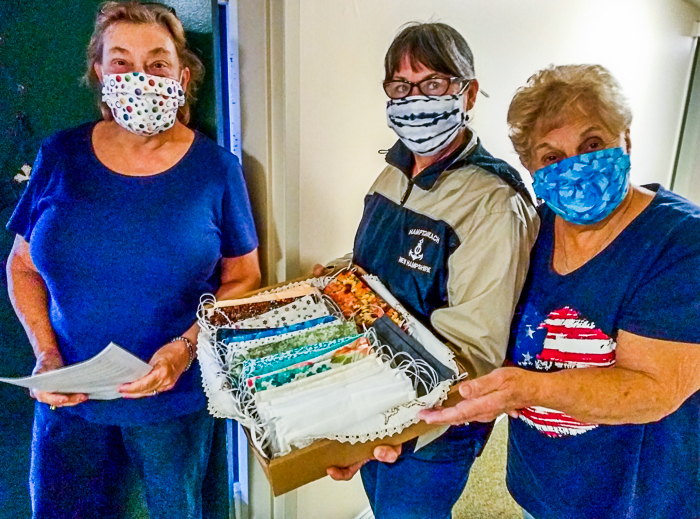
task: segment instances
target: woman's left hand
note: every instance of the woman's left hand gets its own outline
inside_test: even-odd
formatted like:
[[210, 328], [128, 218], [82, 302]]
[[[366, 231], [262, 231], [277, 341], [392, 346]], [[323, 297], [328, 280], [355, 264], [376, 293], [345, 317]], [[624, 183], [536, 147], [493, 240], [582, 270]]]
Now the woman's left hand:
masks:
[[145, 376], [133, 382], [120, 386], [119, 391], [124, 398], [140, 398], [153, 396], [171, 389], [185, 370], [189, 361], [189, 348], [184, 341], [181, 340], [166, 344], [156, 351], [148, 363], [154, 368]]
[[528, 374], [524, 370], [512, 367], [499, 368], [487, 375], [461, 383], [459, 387], [460, 394], [464, 400], [453, 407], [420, 411], [417, 416], [428, 423], [459, 425], [474, 421], [481, 422], [490, 422], [500, 415], [505, 413], [512, 417], [517, 417], [520, 409], [527, 406], [521, 399], [521, 390], [526, 382], [522, 379]]

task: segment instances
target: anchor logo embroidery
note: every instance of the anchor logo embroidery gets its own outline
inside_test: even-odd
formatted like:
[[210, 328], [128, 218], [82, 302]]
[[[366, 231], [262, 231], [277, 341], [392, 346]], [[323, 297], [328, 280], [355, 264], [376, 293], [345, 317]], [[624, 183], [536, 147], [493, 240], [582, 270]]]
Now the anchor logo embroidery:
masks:
[[414, 249], [409, 250], [409, 255], [413, 261], [418, 261], [423, 259], [422, 248], [423, 243], [425, 238], [421, 238], [417, 245], [416, 245]]

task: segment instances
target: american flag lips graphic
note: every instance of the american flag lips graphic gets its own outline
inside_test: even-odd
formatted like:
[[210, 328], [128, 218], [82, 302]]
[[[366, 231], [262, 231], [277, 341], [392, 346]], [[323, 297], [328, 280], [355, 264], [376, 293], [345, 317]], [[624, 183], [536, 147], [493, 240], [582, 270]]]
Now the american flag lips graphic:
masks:
[[[561, 369], [596, 367], [609, 367], [615, 364], [615, 341], [570, 307], [552, 311], [539, 327], [547, 330], [542, 351], [536, 357], [539, 365], [546, 369], [551, 369], [551, 366]], [[521, 419], [547, 436], [554, 437], [577, 435], [595, 429], [597, 425], [582, 422], [558, 411], [542, 407], [532, 407], [521, 410]]]
[[561, 412], [543, 407], [532, 407], [521, 410], [520, 419], [545, 435], [551, 437], [572, 436], [584, 433], [597, 427], [597, 424], [590, 424], [579, 421]]
[[544, 361], [552, 361], [557, 368], [607, 367], [614, 365], [615, 361], [615, 342], [592, 323], [583, 318], [573, 309], [566, 307], [565, 308], [551, 312], [541, 326], [547, 329], [547, 335], [544, 342], [544, 347], [538, 358]]

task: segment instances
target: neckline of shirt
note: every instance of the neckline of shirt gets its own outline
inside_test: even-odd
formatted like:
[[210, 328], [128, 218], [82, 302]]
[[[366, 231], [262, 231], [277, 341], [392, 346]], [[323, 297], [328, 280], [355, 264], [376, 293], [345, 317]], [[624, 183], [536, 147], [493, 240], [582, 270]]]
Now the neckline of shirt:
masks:
[[659, 205], [661, 196], [667, 192], [660, 184], [649, 184], [641, 186], [655, 192], [654, 196], [650, 203], [609, 243], [595, 255], [582, 265], [576, 269], [564, 274], [557, 272], [553, 265], [553, 260], [555, 241], [554, 229], [555, 213], [545, 206], [544, 208], [547, 212], [547, 230], [549, 234], [549, 249], [547, 257], [547, 268], [549, 274], [561, 279], [571, 277], [582, 272], [591, 265], [600, 260], [610, 253], [613, 249], [613, 247], [625, 234], [629, 234], [634, 229], [642, 224], [645, 219], [645, 215]]
[[122, 179], [148, 180], [158, 178], [163, 178], [177, 170], [189, 159], [201, 139], [201, 134], [197, 130], [193, 130], [194, 134], [194, 138], [187, 151], [177, 162], [167, 169], [157, 173], [146, 175], [130, 175], [118, 172], [113, 170], [100, 161], [96, 154], [92, 140], [92, 136], [94, 128], [101, 121], [94, 121], [86, 125], [86, 131], [84, 136], [89, 152], [90, 159], [104, 172], [112, 177]]
[[462, 144], [449, 155], [426, 168], [413, 178], [413, 168], [415, 160], [412, 152], [399, 140], [388, 150], [385, 160], [388, 164], [400, 170], [409, 180], [422, 189], [427, 190], [431, 189], [443, 173], [451, 168], [451, 166], [467, 156], [478, 146], [478, 137], [473, 129], [466, 127], [470, 134], [470, 139]]

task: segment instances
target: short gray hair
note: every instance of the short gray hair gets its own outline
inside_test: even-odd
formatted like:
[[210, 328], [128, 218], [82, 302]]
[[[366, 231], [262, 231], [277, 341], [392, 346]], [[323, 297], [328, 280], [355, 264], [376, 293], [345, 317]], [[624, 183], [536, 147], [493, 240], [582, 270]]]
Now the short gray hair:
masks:
[[473, 55], [469, 46], [460, 33], [450, 26], [443, 23], [427, 23], [411, 22], [403, 27], [399, 34], [395, 37], [389, 48], [385, 57], [385, 80], [391, 80], [396, 72], [400, 69], [402, 60], [407, 57], [413, 70], [420, 64], [429, 69], [455, 77], [463, 77], [472, 80], [475, 76]]
[[580, 116], [599, 121], [611, 134], [616, 135], [629, 129], [632, 121], [632, 112], [619, 83], [606, 68], [600, 65], [585, 65], [573, 65], [551, 66], [536, 73], [528, 79], [527, 85], [518, 89], [509, 107], [507, 118], [510, 139], [523, 164], [527, 165], [532, 160], [533, 133], [545, 134], [562, 125], [572, 116]]

